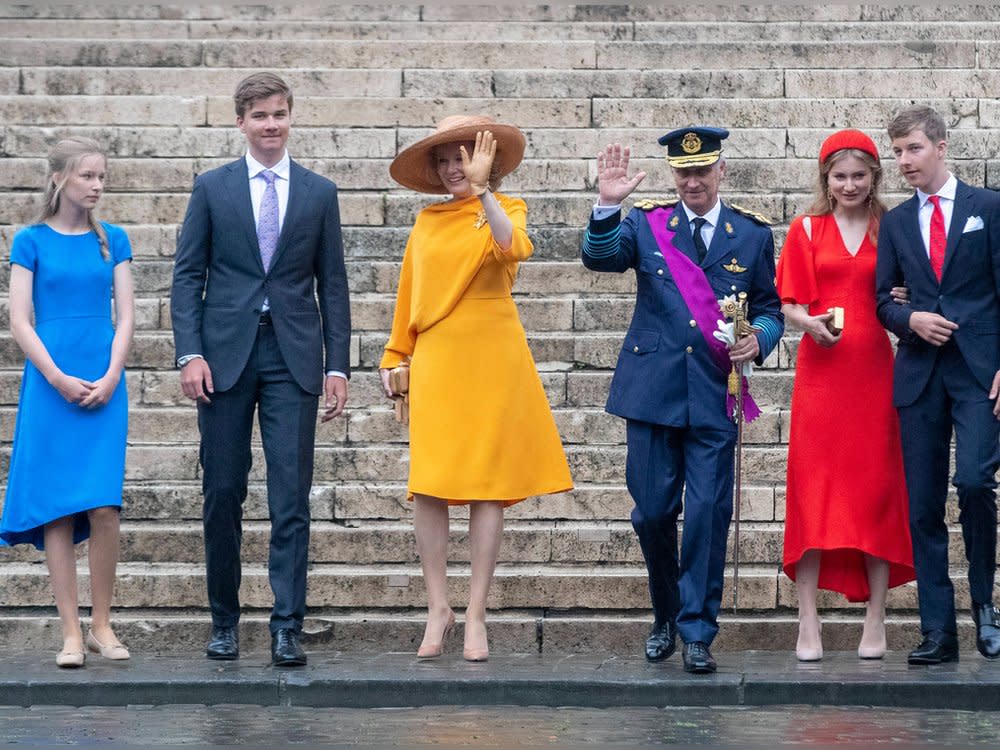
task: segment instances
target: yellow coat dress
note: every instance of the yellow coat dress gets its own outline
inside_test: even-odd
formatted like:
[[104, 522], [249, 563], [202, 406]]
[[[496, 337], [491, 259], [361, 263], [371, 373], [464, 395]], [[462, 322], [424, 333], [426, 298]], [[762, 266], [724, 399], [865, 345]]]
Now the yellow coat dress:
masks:
[[418, 214], [404, 253], [392, 329], [380, 366], [391, 369], [410, 356], [410, 464], [408, 495], [423, 494], [460, 504], [476, 501], [502, 501], [510, 505], [532, 496], [567, 491], [573, 488], [565, 454], [511, 294], [519, 263], [531, 256], [533, 248], [526, 231], [526, 206], [524, 201], [496, 194], [497, 200], [514, 225], [512, 248], [505, 253], [494, 241], [477, 196], [430, 205]]

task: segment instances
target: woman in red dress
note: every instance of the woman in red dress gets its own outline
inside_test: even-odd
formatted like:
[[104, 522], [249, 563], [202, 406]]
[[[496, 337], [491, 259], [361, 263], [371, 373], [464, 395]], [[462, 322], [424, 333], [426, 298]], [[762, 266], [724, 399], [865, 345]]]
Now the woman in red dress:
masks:
[[[915, 579], [898, 423], [892, 404], [893, 355], [889, 338], [876, 317], [874, 286], [878, 225], [885, 208], [877, 194], [882, 175], [877, 148], [870, 138], [858, 130], [842, 130], [828, 137], [820, 149], [818, 198], [807, 214], [792, 221], [777, 269], [777, 285], [787, 323], [804, 332], [797, 355], [789, 446], [783, 566], [786, 574], [796, 582], [799, 602], [799, 629], [796, 655], [802, 662], [822, 659], [821, 627], [816, 604], [817, 588], [841, 592], [850, 602], [868, 602], [858, 656], [867, 659], [880, 659], [886, 651], [884, 612], [887, 589]], [[831, 308], [843, 308], [843, 330], [836, 329]]]

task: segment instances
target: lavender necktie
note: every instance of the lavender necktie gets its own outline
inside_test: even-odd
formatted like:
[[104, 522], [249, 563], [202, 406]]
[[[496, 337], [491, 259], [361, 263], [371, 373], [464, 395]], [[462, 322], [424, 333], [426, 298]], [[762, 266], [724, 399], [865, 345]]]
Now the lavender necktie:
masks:
[[258, 173], [267, 183], [260, 205], [257, 229], [258, 242], [264, 269], [268, 271], [276, 248], [279, 234], [278, 217], [278, 199], [275, 184], [276, 174], [268, 169]]

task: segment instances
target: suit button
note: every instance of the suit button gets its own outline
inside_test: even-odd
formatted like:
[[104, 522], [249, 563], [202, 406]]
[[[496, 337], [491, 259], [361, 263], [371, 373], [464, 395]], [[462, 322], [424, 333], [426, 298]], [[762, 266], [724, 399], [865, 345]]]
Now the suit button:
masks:
[[731, 291], [736, 291], [737, 289], [738, 288], [734, 285], [731, 286]]
[[687, 346], [686, 348], [686, 352], [689, 354], [693, 353], [693, 347], [691, 346]]
[[634, 353], [638, 353], [639, 351], [639, 347], [634, 345], [633, 350]]
[[663, 269], [658, 269], [656, 274], [662, 276], [664, 272]]
[[695, 320], [693, 319], [692, 318], [689, 322], [689, 326], [693, 328], [697, 327], [697, 324]]

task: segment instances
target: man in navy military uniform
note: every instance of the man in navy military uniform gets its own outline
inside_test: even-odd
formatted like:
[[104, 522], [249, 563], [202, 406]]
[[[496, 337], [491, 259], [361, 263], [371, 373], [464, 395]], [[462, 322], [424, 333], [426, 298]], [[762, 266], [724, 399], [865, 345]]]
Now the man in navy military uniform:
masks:
[[[709, 649], [718, 630], [717, 617], [721, 602], [728, 530], [732, 512], [736, 432], [731, 399], [727, 399], [727, 376], [733, 365], [760, 364], [779, 342], [784, 326], [775, 285], [774, 244], [768, 221], [760, 215], [720, 201], [717, 193], [726, 169], [721, 146], [729, 131], [720, 128], [688, 127], [661, 136], [680, 199], [639, 201], [622, 222], [621, 203], [645, 177], [644, 171], [629, 175], [629, 148], [610, 144], [598, 157], [599, 195], [582, 246], [582, 262], [593, 271], [636, 271], [637, 293], [634, 314], [618, 359], [606, 409], [627, 420], [626, 484], [635, 503], [631, 518], [647, 565], [654, 621], [645, 649], [647, 660], [660, 661], [674, 653], [678, 632], [682, 638], [684, 670], [695, 673], [713, 673], [717, 667]], [[718, 304], [724, 297], [746, 293], [749, 320], [756, 330], [728, 347], [713, 336], [721, 316]], [[677, 524], [684, 492], [684, 541], [678, 558]], [[748, 415], [757, 408], [745, 399]]]

